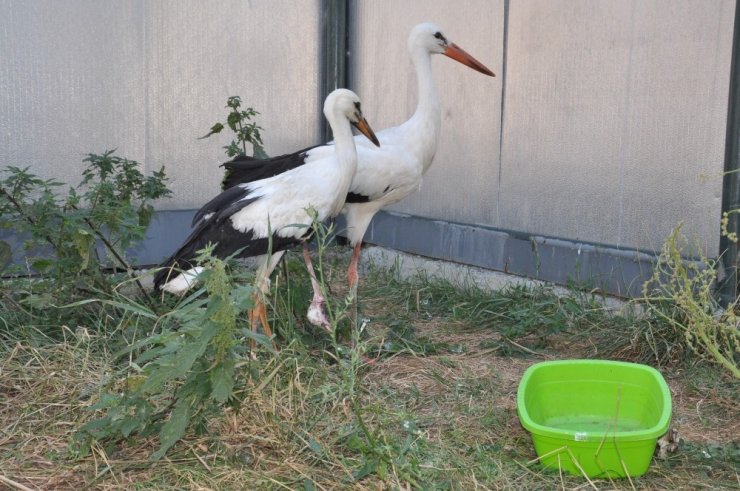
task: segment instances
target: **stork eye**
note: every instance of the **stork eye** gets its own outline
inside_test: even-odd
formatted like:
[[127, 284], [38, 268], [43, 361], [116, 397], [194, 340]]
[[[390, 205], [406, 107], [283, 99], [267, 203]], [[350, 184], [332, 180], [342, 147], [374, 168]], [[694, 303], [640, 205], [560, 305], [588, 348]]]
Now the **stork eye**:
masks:
[[355, 108], [359, 111], [361, 111], [361, 103], [359, 101], [355, 101], [354, 104]]
[[435, 38], [440, 40], [446, 43], [447, 41], [443, 34], [440, 32], [436, 32], [434, 35]]

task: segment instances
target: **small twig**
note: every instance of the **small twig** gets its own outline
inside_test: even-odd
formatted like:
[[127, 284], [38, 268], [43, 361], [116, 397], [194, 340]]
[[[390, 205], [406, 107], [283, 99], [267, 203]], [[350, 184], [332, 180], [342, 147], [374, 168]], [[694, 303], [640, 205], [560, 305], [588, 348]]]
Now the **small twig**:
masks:
[[585, 479], [586, 479], [593, 489], [598, 491], [598, 489], [594, 483], [591, 480], [578, 461], [578, 460], [571, 450], [566, 445], [566, 449], [570, 457], [572, 462], [579, 470], [582, 474]]
[[543, 354], [530, 349], [506, 337], [502, 336], [503, 337], [501, 338], [510, 343], [516, 347], [530, 354], [541, 357], [546, 358], [547, 358], [547, 356]]
[[566, 451], [568, 447], [567, 446], [564, 446], [557, 448], [550, 451], [527, 462], [527, 466], [537, 462], [556, 454], [558, 454], [563, 451]]
[[204, 466], [207, 471], [211, 472], [212, 470], [210, 466], [200, 457], [192, 446], [190, 446], [190, 450], [200, 463]]
[[564, 491], [565, 491], [565, 486], [563, 478], [562, 467], [561, 462], [560, 453], [557, 454], [558, 464], [558, 469], [561, 486], [563, 490]]
[[552, 450], [527, 462], [527, 465], [540, 461], [553, 455], [558, 455], [558, 460], [560, 452], [566, 451], [569, 455], [572, 463], [576, 466], [583, 476], [588, 482], [593, 489], [598, 490], [598, 489], [586, 473], [569, 447], [566, 445]]
[[594, 459], [600, 469], [608, 478], [612, 485], [615, 485], [610, 474], [601, 461], [599, 457], [600, 453], [607, 438], [610, 428], [613, 428], [613, 435], [615, 447], [616, 450], [616, 433], [618, 429], [618, 422], [620, 405], [621, 401], [622, 385], [620, 384], [617, 389], [616, 406], [613, 420], [607, 426], [604, 432], [604, 434], [594, 454]]
[[34, 491], [33, 489], [28, 487], [13, 480], [2, 475], [0, 475], [0, 482], [4, 483], [13, 488], [23, 491]]
[[[619, 455], [621, 464], [624, 472], [628, 480], [633, 491], [637, 491], [636, 490], [635, 486], [628, 471], [625, 463], [623, 459], [620, 454], [619, 450], [617, 448], [617, 454]], [[616, 448], [616, 441], [615, 443], [615, 450]]]

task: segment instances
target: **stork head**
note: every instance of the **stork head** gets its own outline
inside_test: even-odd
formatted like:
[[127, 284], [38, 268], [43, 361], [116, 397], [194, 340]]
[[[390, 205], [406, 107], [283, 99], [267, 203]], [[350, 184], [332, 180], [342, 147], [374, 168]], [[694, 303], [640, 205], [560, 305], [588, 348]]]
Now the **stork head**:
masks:
[[455, 60], [481, 73], [491, 76], [495, 76], [495, 74], [471, 55], [454, 43], [449, 40], [442, 31], [440, 27], [432, 23], [423, 23], [417, 25], [412, 29], [408, 39], [408, 46], [409, 52], [414, 53], [420, 49], [432, 54], [442, 54]]
[[362, 114], [360, 98], [353, 92], [347, 89], [340, 89], [333, 90], [327, 97], [324, 104], [324, 113], [330, 123], [334, 121], [336, 116], [345, 118], [363, 134], [377, 146], [380, 146], [379, 142], [372, 129]]

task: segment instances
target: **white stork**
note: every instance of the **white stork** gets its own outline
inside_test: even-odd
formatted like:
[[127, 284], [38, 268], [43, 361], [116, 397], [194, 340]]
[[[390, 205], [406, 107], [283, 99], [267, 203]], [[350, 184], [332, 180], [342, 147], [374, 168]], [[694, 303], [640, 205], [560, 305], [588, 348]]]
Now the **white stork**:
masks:
[[[374, 215], [383, 207], [398, 202], [419, 188], [424, 174], [430, 166], [436, 151], [441, 125], [441, 112], [439, 99], [432, 72], [431, 55], [442, 54], [488, 76], [496, 76], [489, 69], [446, 37], [437, 25], [423, 22], [412, 29], [408, 39], [408, 50], [417, 74], [418, 100], [415, 113], [409, 120], [399, 126], [388, 128], [376, 133], [381, 143], [379, 149], [368, 145], [366, 141], [355, 136], [358, 155], [358, 167], [347, 196], [342, 213], [346, 216], [348, 240], [353, 247], [353, 253], [348, 269], [348, 278], [351, 289], [356, 289], [358, 279], [357, 268], [363, 237]], [[224, 164], [227, 170], [223, 185], [225, 189], [231, 186], [283, 172], [291, 165], [302, 165], [301, 160], [284, 161], [285, 167], [276, 166], [269, 160], [265, 161], [242, 157]], [[309, 152], [331, 148], [332, 142], [324, 146], [308, 149]]]
[[[219, 257], [240, 257], [261, 256], [261, 265], [257, 270], [255, 304], [249, 315], [252, 329], [256, 329], [259, 319], [266, 335], [273, 336], [266, 317], [264, 296], [269, 288], [269, 276], [286, 249], [302, 241], [311, 233], [312, 211], [319, 222], [334, 217], [341, 211], [357, 166], [357, 154], [350, 123], [377, 146], [378, 140], [362, 114], [360, 100], [356, 94], [346, 89], [336, 89], [326, 98], [323, 110], [335, 136], [335, 146], [317, 148], [299, 154], [303, 164], [274, 176], [239, 184], [224, 191], [203, 206], [196, 214], [193, 220], [194, 230], [179, 249], [162, 264], [154, 279], [155, 288], [181, 295], [195, 283], [203, 268], [193, 261], [199, 251], [210, 243], [214, 244], [213, 254]], [[295, 153], [285, 158], [298, 158]], [[279, 165], [280, 157], [274, 162]], [[311, 267], [309, 273], [314, 277]]]

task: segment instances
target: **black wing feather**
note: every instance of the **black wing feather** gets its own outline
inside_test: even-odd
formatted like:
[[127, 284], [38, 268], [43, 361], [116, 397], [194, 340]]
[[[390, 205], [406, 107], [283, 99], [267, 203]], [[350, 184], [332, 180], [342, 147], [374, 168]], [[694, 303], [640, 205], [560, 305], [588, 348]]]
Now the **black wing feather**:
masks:
[[[274, 232], [271, 237], [255, 238], [252, 230], [241, 231], [234, 228], [229, 218], [245, 207], [261, 198], [247, 198], [249, 190], [241, 186], [236, 186], [221, 193], [205, 205], [196, 213], [193, 231], [173, 255], [160, 264], [160, 270], [155, 274], [154, 281], [155, 289], [160, 289], [169, 278], [176, 276], [171, 270], [186, 270], [197, 266], [195, 259], [198, 252], [209, 244], [214, 244], [212, 255], [222, 258], [233, 256], [241, 258], [255, 256], [287, 249], [300, 242], [300, 238], [279, 236]], [[302, 237], [307, 236], [313, 231], [308, 227]], [[214, 213], [209, 218], [203, 218], [210, 213]]]
[[221, 188], [225, 190], [242, 183], [247, 183], [275, 176], [298, 167], [305, 164], [305, 159], [307, 152], [321, 145], [315, 145], [293, 153], [274, 157], [266, 159], [259, 159], [243, 155], [235, 157], [234, 159], [221, 165], [226, 169]]
[[[170, 258], [160, 264], [160, 269], [154, 276], [154, 287], [159, 290], [167, 280], [175, 276], [181, 270], [186, 270], [197, 266], [195, 259], [198, 252], [210, 243], [215, 245], [211, 254], [217, 257], [224, 258], [232, 256], [240, 258], [248, 257], [285, 250], [299, 243], [301, 239], [278, 236], [273, 232], [272, 237], [255, 238], [251, 230], [244, 232], [234, 229], [230, 220], [205, 220], [200, 222], [183, 244]], [[309, 235], [313, 230], [307, 229], [304, 237]], [[177, 270], [172, 274], [171, 269]]]
[[224, 217], [229, 216], [253, 201], [253, 200], [244, 203], [246, 197], [250, 191], [247, 186], [236, 186], [223, 191], [204, 205], [196, 212], [191, 225], [194, 226], [207, 215], [212, 213], [216, 215], [216, 218], [222, 220]]

